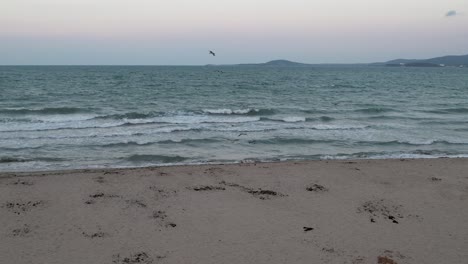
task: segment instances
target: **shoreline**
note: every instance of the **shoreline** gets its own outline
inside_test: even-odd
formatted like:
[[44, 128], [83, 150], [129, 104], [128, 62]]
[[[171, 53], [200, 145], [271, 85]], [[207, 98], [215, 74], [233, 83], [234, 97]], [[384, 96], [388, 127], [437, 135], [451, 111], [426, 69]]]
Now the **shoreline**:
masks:
[[434, 159], [344, 160], [296, 161], [215, 165], [188, 165], [117, 169], [86, 169], [80, 170], [0, 173], [0, 256], [12, 263], [117, 263], [168, 264], [175, 263], [329, 263], [365, 264], [462, 263], [468, 258], [468, 211], [466, 207], [468, 199], [468, 158], [440, 158]]
[[119, 171], [143, 169], [171, 168], [186, 167], [213, 166], [234, 166], [238, 165], [240, 166], [248, 164], [286, 164], [326, 162], [338, 163], [374, 161], [408, 161], [429, 160], [452, 159], [459, 159], [468, 161], [468, 157], [448, 157], [445, 156], [441, 157], [413, 158], [374, 158], [352, 159], [312, 159], [308, 160], [302, 159], [295, 159], [280, 161], [264, 161], [258, 160], [246, 161], [224, 162], [217, 162], [209, 163], [211, 162], [180, 164], [165, 164], [142, 166], [116, 167], [79, 168], [43, 170], [9, 171], [0, 171], [0, 179], [6, 175], [11, 176], [10, 174], [18, 175], [19, 174], [23, 175], [32, 174], [54, 174], [61, 173], [65, 174], [70, 173], [98, 172], [113, 171]]

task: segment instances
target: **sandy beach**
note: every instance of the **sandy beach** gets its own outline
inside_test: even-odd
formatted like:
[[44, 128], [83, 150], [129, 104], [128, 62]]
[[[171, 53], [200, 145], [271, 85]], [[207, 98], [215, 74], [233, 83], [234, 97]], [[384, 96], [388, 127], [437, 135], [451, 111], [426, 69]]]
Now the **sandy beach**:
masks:
[[0, 173], [0, 263], [68, 264], [77, 263], [304, 263], [384, 263], [468, 263], [468, 159], [384, 160], [347, 160], [187, 166], [42, 172]]

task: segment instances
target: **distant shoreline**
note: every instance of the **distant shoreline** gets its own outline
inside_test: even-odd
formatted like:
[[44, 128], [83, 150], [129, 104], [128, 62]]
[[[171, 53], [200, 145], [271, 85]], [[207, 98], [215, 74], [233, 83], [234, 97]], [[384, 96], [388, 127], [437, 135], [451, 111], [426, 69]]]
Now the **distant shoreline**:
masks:
[[456, 67], [468, 67], [468, 55], [450, 55], [426, 59], [396, 59], [384, 62], [366, 62], [344, 63], [310, 63], [298, 62], [282, 59], [277, 59], [262, 63], [245, 63], [223, 64], [203, 64], [181, 65], [158, 65], [154, 64], [138, 65], [117, 65], [119, 64], [111, 65], [100, 64], [90, 65], [52, 65], [54, 64], [46, 65], [0, 65], [0, 67], [5, 66], [117, 66], [115, 67], [124, 66], [157, 66], [166, 67], [173, 66], [177, 67], [204, 66], [257, 66], [269, 66], [292, 67], [302, 67], [325, 66], [403, 66], [408, 65], [408, 67], [443, 67], [447, 66]]

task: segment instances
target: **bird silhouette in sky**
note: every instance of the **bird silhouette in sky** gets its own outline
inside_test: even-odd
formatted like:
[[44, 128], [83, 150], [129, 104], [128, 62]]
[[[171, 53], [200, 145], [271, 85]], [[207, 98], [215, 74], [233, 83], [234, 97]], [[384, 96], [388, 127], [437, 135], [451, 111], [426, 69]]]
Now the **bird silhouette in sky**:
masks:
[[217, 55], [212, 51], [210, 49], [209, 54], [215, 56]]

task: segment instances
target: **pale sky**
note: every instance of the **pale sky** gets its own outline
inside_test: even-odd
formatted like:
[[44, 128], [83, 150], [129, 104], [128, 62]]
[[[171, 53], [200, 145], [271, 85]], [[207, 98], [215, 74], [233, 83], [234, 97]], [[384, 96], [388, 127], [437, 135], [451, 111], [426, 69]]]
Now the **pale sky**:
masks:
[[[425, 58], [451, 54], [468, 54], [468, 0], [262, 0], [38, 0], [0, 0], [0, 65], [29, 64], [92, 65], [96, 64], [145, 65], [193, 65], [262, 62], [274, 59], [286, 59], [309, 63], [343, 63], [384, 61], [399, 58]], [[208, 49], [217, 52], [217, 57], [209, 56]]]

